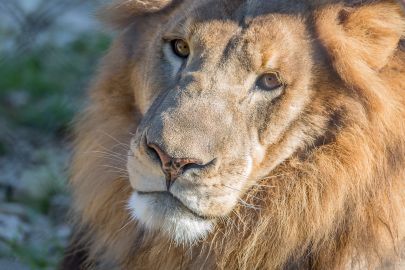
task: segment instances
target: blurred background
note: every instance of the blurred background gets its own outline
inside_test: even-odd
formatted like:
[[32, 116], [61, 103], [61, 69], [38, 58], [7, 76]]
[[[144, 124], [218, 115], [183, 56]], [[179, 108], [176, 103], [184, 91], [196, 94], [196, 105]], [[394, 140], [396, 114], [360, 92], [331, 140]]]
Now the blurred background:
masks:
[[10, 270], [31, 269], [55, 269], [61, 258], [71, 230], [65, 221], [70, 199], [67, 185], [67, 169], [70, 157], [71, 123], [73, 116], [85, 104], [87, 86], [100, 58], [108, 48], [110, 41], [108, 34], [102, 32], [95, 16], [96, 11], [105, 0], [0, 0], [0, 269]]

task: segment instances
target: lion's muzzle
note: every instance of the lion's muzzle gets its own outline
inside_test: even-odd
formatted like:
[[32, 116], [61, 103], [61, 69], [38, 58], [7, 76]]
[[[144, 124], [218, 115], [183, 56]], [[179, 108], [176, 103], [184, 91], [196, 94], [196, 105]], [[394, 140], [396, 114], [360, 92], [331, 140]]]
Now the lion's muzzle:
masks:
[[161, 167], [166, 179], [166, 187], [169, 192], [171, 185], [175, 182], [177, 178], [189, 169], [193, 169], [197, 170], [202, 169], [209, 165], [211, 162], [207, 164], [203, 164], [203, 161], [195, 158], [176, 158], [172, 157], [165, 152], [161, 147], [154, 143], [147, 143], [147, 149], [153, 156], [153, 154], [157, 155], [160, 161]]

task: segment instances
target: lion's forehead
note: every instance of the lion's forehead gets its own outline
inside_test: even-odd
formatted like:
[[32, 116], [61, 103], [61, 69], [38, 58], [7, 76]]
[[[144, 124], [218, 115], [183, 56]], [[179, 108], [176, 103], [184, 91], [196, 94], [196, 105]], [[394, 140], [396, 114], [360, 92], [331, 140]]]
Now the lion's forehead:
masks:
[[304, 31], [303, 27], [304, 23], [300, 16], [296, 15], [274, 14], [267, 14], [252, 18], [250, 17], [244, 18], [242, 23], [238, 20], [233, 20], [231, 16], [227, 18], [201, 18], [199, 13], [195, 12], [188, 15], [184, 14], [184, 18], [180, 20], [175, 16], [172, 17], [172, 21], [169, 23], [164, 31], [168, 33], [173, 32], [173, 36], [182, 36], [199, 42], [206, 45], [209, 49], [214, 45], [227, 44], [237, 37], [247, 43], [252, 43], [260, 45], [267, 48], [274, 40], [279, 41], [292, 38], [299, 38]]
[[294, 57], [294, 52], [303, 50], [306, 30], [304, 21], [299, 14], [265, 13], [257, 16], [249, 15], [262, 11], [259, 6], [253, 12], [250, 6], [235, 7], [233, 11], [229, 11], [229, 7], [222, 2], [214, 5], [206, 3], [184, 13], [180, 9], [179, 16], [172, 16], [172, 20], [167, 25], [163, 35], [180, 36], [188, 40], [201, 61], [208, 59], [221, 63], [223, 68], [225, 62], [229, 63], [236, 68], [242, 67], [248, 71], [256, 71], [267, 68], [271, 65], [276, 65], [276, 58], [281, 57], [286, 60]]

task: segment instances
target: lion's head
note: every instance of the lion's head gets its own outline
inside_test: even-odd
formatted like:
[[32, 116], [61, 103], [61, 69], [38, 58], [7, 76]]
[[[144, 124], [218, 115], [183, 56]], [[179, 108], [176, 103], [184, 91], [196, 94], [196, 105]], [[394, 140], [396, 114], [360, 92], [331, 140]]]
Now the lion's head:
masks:
[[[396, 234], [394, 247], [401, 241], [404, 232], [400, 225], [405, 220], [403, 204], [405, 197], [402, 178], [405, 153], [404, 120], [405, 56], [398, 46], [405, 31], [405, 21], [399, 5], [392, 1], [345, 3], [338, 1], [248, 1], [240, 0], [206, 1], [131, 0], [118, 2], [107, 10], [107, 19], [121, 30], [101, 73], [93, 88], [91, 105], [77, 126], [78, 136], [72, 181], [79, 227], [85, 226], [87, 244], [92, 258], [98, 260], [115, 260], [123, 266], [147, 266], [166, 257], [166, 267], [207, 263], [212, 266], [256, 269], [308, 264], [307, 259], [313, 256], [312, 267], [332, 267], [373, 261], [366, 256], [387, 258], [394, 249], [389, 235]], [[88, 157], [84, 152], [107, 154], [101, 158]], [[119, 172], [102, 172], [99, 166], [114, 168]], [[177, 244], [170, 252], [164, 249], [173, 242]], [[198, 250], [186, 259], [187, 249]], [[375, 250], [371, 243], [380, 245], [382, 250]]]
[[[227, 2], [197, 4], [186, 13], [181, 9], [175, 10], [166, 24], [155, 33], [137, 60], [146, 64], [133, 76], [137, 76], [137, 98], [143, 118], [130, 144], [131, 148], [127, 164], [131, 184], [134, 190], [130, 205], [136, 219], [148, 227], [165, 231], [178, 242], [193, 242], [205, 236], [213, 227], [217, 218], [227, 216], [241, 200], [243, 194], [299, 148], [311, 142], [314, 130], [327, 126], [327, 119], [317, 112], [304, 110], [318, 90], [310, 84], [314, 66], [311, 56], [310, 38], [302, 19], [281, 14], [261, 14], [264, 9], [270, 11], [272, 4], [262, 4], [261, 9], [240, 3], [231, 8]], [[310, 117], [318, 120], [317, 127], [308, 126]], [[224, 11], [227, 6], [230, 10]]]

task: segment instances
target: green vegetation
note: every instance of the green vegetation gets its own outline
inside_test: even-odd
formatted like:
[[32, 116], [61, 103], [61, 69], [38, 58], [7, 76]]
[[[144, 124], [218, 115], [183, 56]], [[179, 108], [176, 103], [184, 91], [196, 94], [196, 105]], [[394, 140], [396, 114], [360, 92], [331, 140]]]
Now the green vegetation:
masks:
[[81, 100], [80, 96], [83, 96], [83, 87], [89, 75], [93, 72], [98, 56], [108, 47], [109, 39], [102, 35], [91, 35], [79, 37], [74, 41], [61, 47], [56, 47], [52, 44], [47, 44], [26, 53], [5, 58], [2, 63], [0, 81], [0, 100], [5, 101], [0, 108], [0, 114], [10, 120], [14, 124], [43, 130], [49, 132], [56, 132], [66, 129], [74, 113], [80, 105]]
[[[12, 269], [56, 269], [61, 258], [70, 233], [66, 215], [69, 204], [69, 194], [67, 190], [67, 166], [69, 159], [68, 143], [72, 118], [85, 101], [85, 90], [100, 58], [108, 48], [110, 40], [106, 35], [91, 32], [85, 33], [62, 45], [50, 42], [21, 51], [16, 49], [0, 56], [0, 269], [10, 269], [7, 263], [13, 264]], [[14, 263], [17, 263], [19, 268], [15, 268]]]

